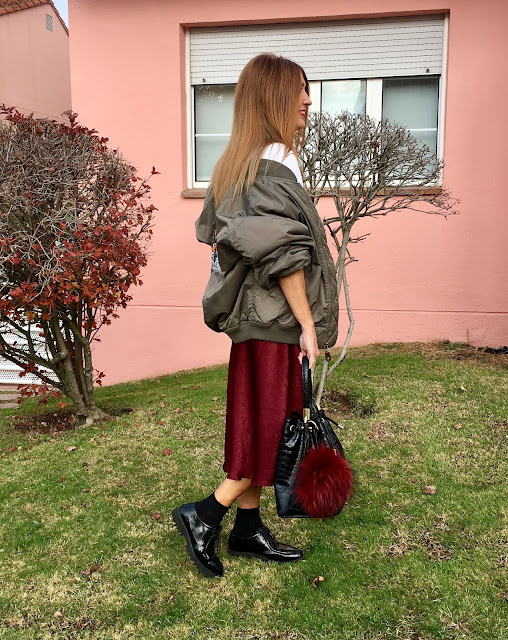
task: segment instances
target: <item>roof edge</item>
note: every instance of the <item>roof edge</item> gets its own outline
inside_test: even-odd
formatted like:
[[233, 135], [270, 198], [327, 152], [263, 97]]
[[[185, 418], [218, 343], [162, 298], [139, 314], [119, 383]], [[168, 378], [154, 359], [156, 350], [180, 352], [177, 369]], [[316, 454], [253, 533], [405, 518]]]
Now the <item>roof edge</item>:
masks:
[[0, 2], [0, 16], [3, 15], [47, 4], [51, 5], [52, 8], [68, 36], [69, 34], [69, 30], [58, 11], [52, 0], [21, 0], [12, 5], [8, 2]]

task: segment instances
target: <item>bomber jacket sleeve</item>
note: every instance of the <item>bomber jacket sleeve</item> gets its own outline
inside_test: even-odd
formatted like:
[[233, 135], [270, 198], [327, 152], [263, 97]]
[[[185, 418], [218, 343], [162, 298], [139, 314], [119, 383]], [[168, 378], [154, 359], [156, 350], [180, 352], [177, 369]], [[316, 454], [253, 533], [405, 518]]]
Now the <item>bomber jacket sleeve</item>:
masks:
[[215, 212], [215, 205], [212, 191], [210, 185], [206, 192], [202, 212], [195, 223], [196, 236], [198, 241], [207, 244], [212, 245], [213, 241], [213, 228]]
[[216, 213], [217, 219], [217, 238], [219, 254], [219, 261], [222, 266], [221, 247], [228, 253], [228, 248], [240, 253], [245, 264], [252, 266], [256, 280], [262, 287], [267, 288], [273, 285], [277, 278], [290, 274], [306, 266], [310, 263], [315, 246], [310, 230], [302, 220], [302, 213], [297, 205], [281, 187], [267, 180], [258, 181], [249, 189], [247, 198], [243, 201], [248, 205], [235, 211], [219, 208]]

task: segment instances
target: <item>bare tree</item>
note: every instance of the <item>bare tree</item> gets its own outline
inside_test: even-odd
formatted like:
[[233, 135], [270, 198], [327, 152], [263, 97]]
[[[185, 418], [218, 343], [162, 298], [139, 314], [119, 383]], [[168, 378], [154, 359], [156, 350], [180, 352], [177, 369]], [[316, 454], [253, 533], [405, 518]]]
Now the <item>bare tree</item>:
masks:
[[336, 262], [339, 295], [343, 287], [349, 323], [349, 328], [340, 354], [333, 364], [327, 351], [319, 374], [315, 374], [316, 400], [319, 405], [327, 376], [344, 360], [354, 327], [347, 276], [347, 266], [357, 260], [351, 255], [350, 245], [364, 240], [369, 234], [353, 236], [353, 225], [362, 218], [384, 216], [390, 212], [404, 209], [447, 216], [458, 213], [454, 208], [459, 200], [452, 198], [447, 190], [439, 185], [444, 163], [429, 148], [418, 141], [405, 126], [384, 119], [378, 121], [368, 116], [344, 111], [336, 116], [325, 113], [309, 115], [305, 143], [301, 157], [308, 192], [315, 205], [322, 196], [332, 196], [338, 215], [323, 220], [331, 235], [338, 254]]

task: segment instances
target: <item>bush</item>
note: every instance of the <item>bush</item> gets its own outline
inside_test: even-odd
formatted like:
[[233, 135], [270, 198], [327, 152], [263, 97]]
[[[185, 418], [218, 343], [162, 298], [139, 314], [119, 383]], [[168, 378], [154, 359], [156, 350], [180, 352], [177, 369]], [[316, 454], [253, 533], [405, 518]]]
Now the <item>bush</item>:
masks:
[[30, 373], [42, 382], [42, 387], [24, 386], [26, 396], [39, 391], [58, 396], [65, 395], [71, 399], [81, 421], [90, 422], [104, 417], [94, 400], [94, 381], [100, 384], [103, 373], [93, 371], [91, 345], [102, 325], [111, 323], [119, 307], [125, 307], [132, 297], [128, 292], [131, 286], [141, 284], [140, 271], [147, 263], [146, 249], [152, 231], [151, 224], [154, 206], [146, 204], [150, 188], [118, 151], [107, 148], [107, 138], [99, 137], [96, 131], [79, 125], [76, 113], [66, 112], [69, 124], [26, 116], [4, 105], [0, 110], [5, 117], [0, 126], [0, 355], [22, 368], [21, 376]]

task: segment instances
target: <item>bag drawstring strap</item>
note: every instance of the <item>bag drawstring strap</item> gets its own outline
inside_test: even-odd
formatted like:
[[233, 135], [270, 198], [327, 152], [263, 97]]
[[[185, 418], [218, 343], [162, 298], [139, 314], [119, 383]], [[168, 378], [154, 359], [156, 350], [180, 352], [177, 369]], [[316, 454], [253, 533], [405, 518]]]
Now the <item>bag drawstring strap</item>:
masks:
[[307, 356], [303, 356], [302, 361], [302, 371], [303, 393], [303, 420], [305, 424], [310, 418], [311, 409], [313, 400], [312, 395], [312, 387], [309, 364], [309, 360]]

